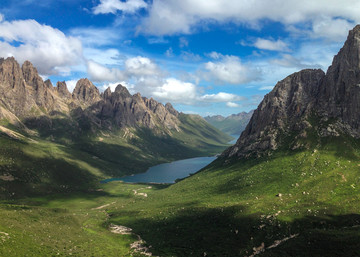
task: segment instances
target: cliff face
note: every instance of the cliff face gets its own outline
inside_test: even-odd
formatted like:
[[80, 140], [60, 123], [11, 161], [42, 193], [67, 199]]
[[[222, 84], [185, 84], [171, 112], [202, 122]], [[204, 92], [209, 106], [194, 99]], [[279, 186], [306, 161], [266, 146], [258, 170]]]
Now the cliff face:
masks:
[[[52, 116], [61, 113], [70, 119], [81, 120], [86, 120], [91, 127], [111, 129], [115, 127], [119, 128], [130, 127], [145, 127], [151, 129], [158, 127], [167, 130], [179, 130], [179, 114], [169, 103], [164, 105], [152, 99], [147, 99], [139, 94], [131, 95], [126, 88], [121, 85], [117, 86], [113, 93], [109, 88], [101, 94], [97, 88], [92, 82], [85, 78], [78, 81], [72, 95], [68, 90], [65, 82], [57, 82], [55, 89], [50, 80], [44, 82], [33, 65], [28, 60], [23, 64], [21, 68], [14, 58], [8, 58], [6, 59], [0, 59], [0, 99], [1, 107], [0, 118], [6, 118], [3, 113], [10, 113], [22, 120], [26, 123], [27, 119], [31, 121], [31, 127], [36, 127], [37, 122], [43, 126], [43, 121], [46, 120], [51, 124], [50, 120]], [[41, 116], [42, 123], [39, 121]]]
[[[299, 138], [307, 138], [306, 131], [312, 126], [310, 122], [311, 115], [315, 114], [320, 125], [315, 128], [319, 137], [332, 136], [339, 136], [341, 132], [356, 137], [360, 137], [360, 28], [358, 24], [349, 34], [348, 38], [343, 47], [334, 59], [326, 74], [320, 70], [303, 70], [293, 74], [278, 83], [270, 93], [266, 95], [255, 111], [248, 125], [234, 146], [226, 150], [221, 156], [226, 157], [236, 157], [259, 156], [277, 149], [282, 145], [282, 136], [292, 134], [294, 140], [293, 149], [300, 147], [295, 141]], [[329, 124], [329, 120], [334, 121]]]

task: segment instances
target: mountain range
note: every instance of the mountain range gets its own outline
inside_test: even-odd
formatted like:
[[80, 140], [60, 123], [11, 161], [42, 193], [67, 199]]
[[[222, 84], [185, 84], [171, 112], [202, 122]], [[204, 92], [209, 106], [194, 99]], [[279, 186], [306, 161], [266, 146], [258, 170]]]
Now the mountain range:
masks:
[[252, 111], [246, 112], [241, 112], [237, 114], [233, 114], [226, 117], [224, 117], [220, 115], [207, 116], [203, 118], [212, 125], [222, 131], [230, 135], [240, 135], [242, 132], [246, 127], [250, 119], [253, 114], [253, 109]]

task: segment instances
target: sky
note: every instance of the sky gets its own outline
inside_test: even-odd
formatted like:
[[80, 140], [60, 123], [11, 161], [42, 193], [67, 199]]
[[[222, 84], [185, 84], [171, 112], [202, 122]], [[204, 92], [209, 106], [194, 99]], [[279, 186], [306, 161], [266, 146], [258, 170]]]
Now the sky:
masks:
[[350, 29], [360, 22], [360, 0], [354, 0], [203, 0], [21, 0], [0, 0], [0, 57], [14, 56], [21, 65], [26, 60], [31, 61], [44, 79], [50, 79], [55, 86], [57, 81], [65, 81], [71, 93], [80, 78], [88, 77], [102, 92], [109, 86], [113, 91], [118, 84], [126, 86], [131, 93], [140, 92], [143, 96], [150, 97], [163, 103], [171, 102], [178, 111], [203, 115], [228, 115], [255, 109], [262, 99], [278, 82], [294, 72], [309, 68], [319, 68], [326, 71], [334, 56], [342, 46]]

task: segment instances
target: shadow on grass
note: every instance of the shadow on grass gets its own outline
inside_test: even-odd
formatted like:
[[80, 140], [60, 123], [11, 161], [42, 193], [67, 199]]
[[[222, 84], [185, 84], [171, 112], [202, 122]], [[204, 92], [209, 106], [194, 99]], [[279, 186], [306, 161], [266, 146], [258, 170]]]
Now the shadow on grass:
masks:
[[[264, 244], [265, 250], [260, 256], [360, 256], [360, 232], [358, 227], [360, 223], [360, 215], [356, 214], [338, 216], [312, 217], [306, 217], [290, 222], [282, 222], [273, 218], [269, 219], [263, 218], [256, 214], [250, 215], [241, 215], [247, 210], [241, 206], [215, 209], [197, 208], [186, 208], [175, 213], [148, 218], [138, 217], [139, 213], [122, 211], [118, 215], [127, 217], [124, 225], [130, 227], [146, 241], [148, 245], [152, 246], [151, 250], [154, 255], [165, 256], [250, 256], [254, 251], [253, 247], [258, 247]], [[285, 240], [277, 246], [267, 249], [270, 246], [275, 244], [278, 240]], [[116, 215], [113, 222], [116, 223]]]

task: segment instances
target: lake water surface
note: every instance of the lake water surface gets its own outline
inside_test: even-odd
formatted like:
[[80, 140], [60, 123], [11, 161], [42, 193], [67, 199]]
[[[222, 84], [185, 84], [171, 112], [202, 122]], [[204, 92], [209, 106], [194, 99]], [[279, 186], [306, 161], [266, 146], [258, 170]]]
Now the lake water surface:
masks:
[[217, 158], [215, 157], [198, 157], [196, 158], [186, 159], [158, 165], [151, 167], [144, 173], [119, 178], [115, 178], [107, 179], [100, 182], [105, 183], [112, 181], [120, 180], [125, 182], [142, 183], [175, 183], [175, 180], [179, 178], [183, 178], [188, 176], [192, 173], [194, 173], [203, 168], [209, 164]]

